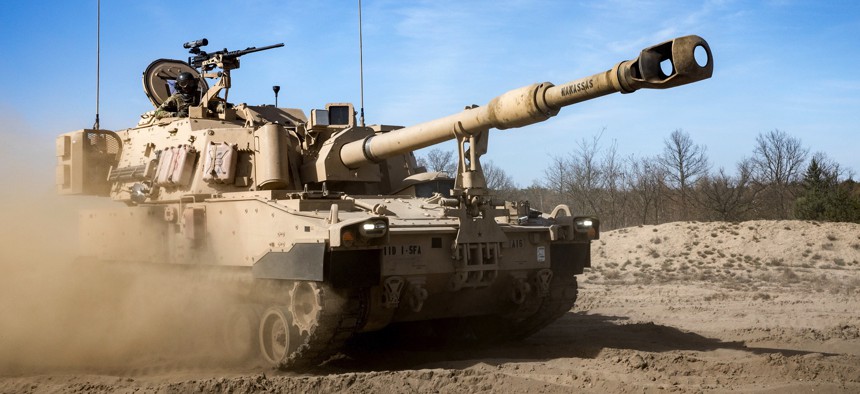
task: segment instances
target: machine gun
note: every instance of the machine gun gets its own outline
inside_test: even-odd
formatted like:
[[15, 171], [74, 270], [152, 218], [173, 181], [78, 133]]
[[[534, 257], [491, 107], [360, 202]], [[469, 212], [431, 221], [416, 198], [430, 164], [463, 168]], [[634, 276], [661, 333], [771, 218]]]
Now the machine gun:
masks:
[[[209, 102], [217, 96], [221, 89], [225, 89], [225, 100], [226, 102], [227, 90], [231, 87], [230, 76], [230, 70], [240, 68], [239, 57], [247, 54], [276, 48], [284, 46], [283, 42], [258, 48], [256, 47], [250, 47], [243, 50], [239, 50], [229, 51], [225, 48], [222, 50], [210, 53], [201, 50], [201, 47], [208, 45], [208, 40], [204, 38], [198, 40], [187, 42], [183, 44], [184, 48], [189, 49], [189, 53], [193, 55], [188, 58], [188, 64], [201, 71], [201, 76], [207, 78], [220, 78], [218, 82], [206, 92], [201, 102], [205, 104]], [[220, 68], [223, 72], [209, 72], [216, 68]]]
[[193, 56], [189, 57], [188, 63], [195, 68], [208, 71], [216, 67], [226, 70], [239, 68], [238, 57], [248, 54], [285, 46], [283, 43], [275, 44], [259, 48], [251, 47], [241, 50], [229, 51], [225, 48], [220, 51], [208, 53], [199, 48], [208, 45], [208, 40], [205, 38], [188, 42], [183, 44], [184, 48], [188, 49]]

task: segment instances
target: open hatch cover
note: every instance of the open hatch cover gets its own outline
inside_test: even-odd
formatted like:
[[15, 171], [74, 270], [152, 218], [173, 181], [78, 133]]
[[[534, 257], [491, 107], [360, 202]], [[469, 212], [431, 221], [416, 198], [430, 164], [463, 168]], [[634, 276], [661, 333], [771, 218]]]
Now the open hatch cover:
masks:
[[189, 72], [199, 81], [201, 93], [208, 91], [208, 85], [204, 79], [200, 77], [200, 73], [184, 61], [171, 59], [158, 59], [150, 64], [143, 73], [143, 84], [145, 93], [153, 105], [157, 108], [175, 92], [173, 85], [179, 74], [183, 72]]

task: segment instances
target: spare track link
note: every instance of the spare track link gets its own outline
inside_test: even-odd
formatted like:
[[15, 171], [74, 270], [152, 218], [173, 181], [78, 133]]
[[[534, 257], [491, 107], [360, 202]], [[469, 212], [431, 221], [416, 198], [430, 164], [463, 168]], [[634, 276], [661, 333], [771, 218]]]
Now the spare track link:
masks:
[[327, 360], [345, 345], [346, 341], [352, 337], [365, 318], [367, 302], [366, 293], [358, 289], [351, 289], [338, 293], [325, 286], [320, 286], [322, 305], [319, 321], [306, 340], [292, 353], [287, 361], [277, 367], [283, 370], [287, 369], [291, 370], [312, 368]]

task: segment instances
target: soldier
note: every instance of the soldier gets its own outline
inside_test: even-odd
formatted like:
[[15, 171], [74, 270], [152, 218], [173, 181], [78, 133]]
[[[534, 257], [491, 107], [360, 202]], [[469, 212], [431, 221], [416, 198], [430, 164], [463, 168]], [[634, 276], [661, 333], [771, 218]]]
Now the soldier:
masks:
[[186, 72], [182, 72], [177, 76], [174, 86], [177, 91], [161, 104], [161, 105], [155, 112], [155, 118], [159, 119], [166, 117], [188, 117], [188, 107], [198, 105], [200, 100], [199, 93], [199, 87], [197, 79], [190, 73]]

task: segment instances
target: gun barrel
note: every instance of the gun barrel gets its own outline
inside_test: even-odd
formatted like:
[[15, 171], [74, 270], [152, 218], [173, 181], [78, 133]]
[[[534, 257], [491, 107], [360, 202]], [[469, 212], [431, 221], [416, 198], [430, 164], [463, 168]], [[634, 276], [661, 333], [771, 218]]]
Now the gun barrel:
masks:
[[236, 57], [251, 53], [262, 51], [275, 48], [282, 47], [284, 46], [284, 43], [275, 44], [266, 46], [258, 48], [256, 47], [250, 47], [243, 50], [230, 51], [225, 54], [225, 57]]
[[[642, 88], [655, 89], [666, 89], [710, 78], [713, 72], [713, 58], [707, 42], [700, 37], [692, 35], [678, 38], [644, 49], [636, 59], [621, 62], [609, 70], [557, 86], [547, 82], [514, 89], [491, 100], [486, 106], [467, 109], [456, 114], [345, 144], [340, 152], [341, 161], [349, 168], [355, 168], [455, 138], [459, 135], [470, 135], [493, 128], [504, 129], [520, 127], [546, 120], [557, 114], [562, 107], [617, 92], [630, 93]], [[701, 47], [706, 57], [697, 61], [696, 52]]]

